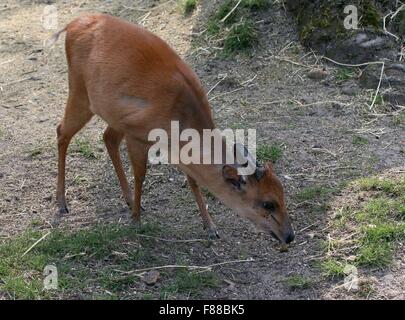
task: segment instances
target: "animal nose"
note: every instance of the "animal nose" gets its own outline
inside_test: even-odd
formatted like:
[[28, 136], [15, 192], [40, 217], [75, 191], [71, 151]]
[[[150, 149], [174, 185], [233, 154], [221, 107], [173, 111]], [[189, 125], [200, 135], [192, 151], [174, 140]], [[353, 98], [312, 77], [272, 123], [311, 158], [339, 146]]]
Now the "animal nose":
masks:
[[292, 232], [288, 234], [285, 240], [286, 243], [288, 244], [292, 242], [295, 238], [295, 236], [293, 232]]

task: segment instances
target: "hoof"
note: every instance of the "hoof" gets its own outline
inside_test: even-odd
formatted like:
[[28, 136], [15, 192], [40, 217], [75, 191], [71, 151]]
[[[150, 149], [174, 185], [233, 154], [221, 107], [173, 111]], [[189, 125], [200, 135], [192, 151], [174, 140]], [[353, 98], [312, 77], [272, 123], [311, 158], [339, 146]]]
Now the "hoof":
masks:
[[58, 215], [64, 215], [69, 213], [69, 211], [67, 207], [68, 206], [60, 206], [59, 208]]
[[135, 229], [137, 230], [141, 229], [141, 221], [139, 220], [135, 220], [133, 218], [131, 223], [133, 227], [134, 226]]
[[215, 240], [220, 239], [220, 237], [216, 229], [217, 228], [210, 228], [208, 231], [208, 238], [211, 240]]

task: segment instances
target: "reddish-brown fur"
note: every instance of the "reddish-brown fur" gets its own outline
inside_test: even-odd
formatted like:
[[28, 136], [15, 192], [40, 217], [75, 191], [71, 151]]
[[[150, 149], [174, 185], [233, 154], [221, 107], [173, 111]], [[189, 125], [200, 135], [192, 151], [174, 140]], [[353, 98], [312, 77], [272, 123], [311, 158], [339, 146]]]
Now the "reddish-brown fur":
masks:
[[[64, 117], [57, 129], [59, 158], [58, 169], [57, 199], [61, 213], [67, 212], [65, 196], [65, 161], [67, 148], [71, 139], [95, 114], [104, 119], [108, 126], [104, 134], [104, 141], [118, 177], [125, 199], [132, 209], [133, 218], [136, 222], [140, 221], [142, 183], [146, 174], [147, 152], [151, 145], [147, 138], [150, 131], [155, 128], [161, 128], [170, 132], [170, 120], [179, 120], [180, 128], [194, 128], [200, 131], [215, 128], [206, 94], [197, 76], [166, 43], [153, 34], [140, 27], [107, 15], [91, 15], [76, 19], [66, 26], [66, 52], [69, 70], [69, 94]], [[282, 186], [269, 165], [262, 169], [263, 178], [259, 179], [249, 176], [241, 188], [236, 191], [235, 184], [240, 177], [236, 175], [236, 168], [226, 165], [184, 165], [180, 163], [179, 168], [184, 171], [197, 202], [204, 224], [212, 237], [217, 235], [216, 229], [206, 208], [198, 185], [205, 186], [227, 205], [254, 222], [258, 226], [274, 235], [283, 242], [292, 241], [293, 233], [289, 218], [285, 208]], [[123, 169], [118, 147], [125, 137], [135, 179], [135, 190], [133, 198]], [[261, 207], [261, 203], [268, 200], [274, 202], [276, 208], [275, 213], [271, 214]]]

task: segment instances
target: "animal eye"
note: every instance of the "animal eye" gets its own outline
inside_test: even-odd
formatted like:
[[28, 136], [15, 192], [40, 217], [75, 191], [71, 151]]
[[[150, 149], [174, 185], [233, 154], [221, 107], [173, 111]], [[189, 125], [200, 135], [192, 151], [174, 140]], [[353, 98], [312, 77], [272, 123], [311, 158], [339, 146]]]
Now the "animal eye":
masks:
[[270, 212], [274, 212], [276, 208], [275, 209], [275, 204], [272, 202], [263, 202], [263, 208], [269, 211]]

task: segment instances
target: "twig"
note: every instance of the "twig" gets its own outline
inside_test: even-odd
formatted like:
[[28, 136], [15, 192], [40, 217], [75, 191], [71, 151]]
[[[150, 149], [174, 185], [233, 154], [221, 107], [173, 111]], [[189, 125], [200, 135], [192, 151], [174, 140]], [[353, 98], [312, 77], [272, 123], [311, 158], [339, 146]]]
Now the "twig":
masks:
[[301, 233], [306, 230], [314, 226], [315, 224], [316, 226], [316, 223], [312, 223], [314, 224], [311, 224], [303, 228], [297, 232], [297, 234]]
[[185, 265], [167, 265], [152, 267], [133, 270], [128, 272], [128, 274], [129, 274], [148, 271], [153, 270], [168, 269], [175, 268], [190, 269], [188, 270], [198, 269], [202, 270], [202, 269], [206, 270], [210, 270], [214, 267], [230, 264], [240, 263], [249, 262], [253, 262], [256, 260], [252, 259], [247, 259], [245, 260], [235, 260], [218, 263], [205, 266]]
[[241, 86], [244, 86], [249, 83], [253, 81], [257, 78], [257, 74], [255, 74], [255, 76], [241, 83]]
[[208, 92], [207, 93], [208, 96], [222, 81], [226, 79], [227, 75], [226, 73]]
[[145, 14], [139, 22], [139, 24], [143, 25], [143, 24], [151, 14], [151, 11], [149, 11], [149, 12]]
[[211, 101], [219, 97], [229, 94], [239, 91], [243, 89], [244, 89], [244, 87], [240, 87], [240, 88], [235, 89], [231, 91], [220, 94], [209, 99], [209, 101]]
[[323, 56], [321, 58], [329, 61], [338, 65], [350, 67], [358, 67], [376, 64], [382, 64], [380, 78], [372, 103], [369, 107], [369, 111], [370, 110], [373, 108], [380, 90], [382, 79], [384, 71], [385, 63], [384, 61], [376, 61], [363, 63], [357, 64], [351, 64], [341, 63], [329, 58]]
[[393, 20], [399, 12], [403, 9], [405, 9], [405, 4], [403, 4], [392, 14], [391, 19], [392, 20]]
[[390, 32], [386, 29], [386, 18], [391, 15], [392, 15], [392, 12], [389, 13], [383, 17], [383, 29], [384, 33], [385, 33], [392, 36], [393, 37], [397, 40], [400, 38], [396, 35]]
[[321, 59], [324, 59], [329, 61], [333, 63], [341, 66], [354, 67], [358, 67], [370, 65], [375, 64], [381, 64], [385, 62], [381, 61], [376, 61], [368, 62], [357, 64], [351, 64], [341, 63], [327, 57], [323, 56], [322, 55]]
[[44, 235], [39, 239], [30, 247], [23, 253], [21, 257], [23, 257], [28, 253], [37, 245], [48, 236], [51, 232], [50, 231]]
[[19, 83], [25, 81], [30, 80], [33, 78], [31, 77], [28, 77], [24, 78], [7, 83], [1, 85], [4, 86], [2, 87], [6, 86]]
[[209, 240], [201, 239], [169, 239], [161, 238], [147, 235], [139, 234], [135, 234], [140, 237], [149, 238], [161, 241], [176, 243], [182, 243], [199, 242], [206, 242]]
[[369, 110], [373, 110], [372, 109], [375, 103], [378, 96], [381, 85], [384, 72], [385, 63], [383, 61], [382, 64], [380, 76], [379, 82], [372, 102], [373, 103], [369, 106]]
[[219, 21], [223, 23], [237, 8], [240, 4], [242, 0], [239, 0], [237, 4], [236, 2], [236, 4], [224, 18]]
[[5, 61], [1, 62], [0, 65], [2, 65], [13, 62], [15, 59], [16, 58]]

